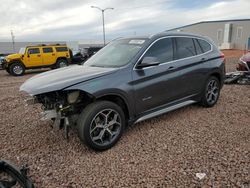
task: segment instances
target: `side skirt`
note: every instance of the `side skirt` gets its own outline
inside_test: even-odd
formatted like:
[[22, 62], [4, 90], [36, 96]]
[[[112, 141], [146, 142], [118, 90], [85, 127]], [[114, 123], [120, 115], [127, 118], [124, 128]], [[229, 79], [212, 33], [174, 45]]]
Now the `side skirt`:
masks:
[[183, 107], [197, 102], [197, 101], [192, 100], [189, 100], [176, 104], [175, 105], [164, 108], [157, 111], [155, 111], [151, 113], [141, 117], [140, 118], [136, 120], [134, 124], [135, 124], [142, 121], [149, 119], [153, 117], [155, 117], [163, 114], [169, 112]]

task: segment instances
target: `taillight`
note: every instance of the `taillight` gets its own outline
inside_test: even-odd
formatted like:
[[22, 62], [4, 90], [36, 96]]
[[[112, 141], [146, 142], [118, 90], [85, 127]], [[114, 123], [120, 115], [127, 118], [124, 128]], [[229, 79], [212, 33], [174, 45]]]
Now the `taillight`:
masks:
[[225, 56], [222, 52], [220, 55], [220, 58], [225, 58]]

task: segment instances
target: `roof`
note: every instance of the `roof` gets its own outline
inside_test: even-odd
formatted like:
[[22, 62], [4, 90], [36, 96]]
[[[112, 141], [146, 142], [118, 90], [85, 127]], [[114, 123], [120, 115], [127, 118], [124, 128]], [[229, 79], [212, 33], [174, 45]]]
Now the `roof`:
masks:
[[170, 31], [179, 29], [191, 26], [198, 25], [198, 24], [213, 23], [226, 22], [230, 22], [245, 21], [250, 21], [250, 19], [234, 19], [230, 20], [222, 20], [208, 21], [203, 21], [187, 25], [186, 25], [179, 27], [168, 30], [165, 31]]
[[192, 33], [184, 32], [179, 32], [167, 31], [163, 31], [165, 32], [158, 33], [156, 34], [151, 36], [150, 39], [154, 38], [152, 39], [168, 36], [185, 36], [194, 37], [207, 38], [201, 35]]
[[48, 46], [46, 47], [56, 46], [60, 46], [64, 47], [67, 45], [65, 44], [39, 44], [35, 45], [29, 45], [25, 47], [45, 47]]

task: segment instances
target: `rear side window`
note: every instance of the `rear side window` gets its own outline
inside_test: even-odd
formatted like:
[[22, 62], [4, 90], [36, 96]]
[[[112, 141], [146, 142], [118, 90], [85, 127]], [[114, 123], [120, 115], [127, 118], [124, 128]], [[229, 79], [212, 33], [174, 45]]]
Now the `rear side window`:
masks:
[[200, 44], [199, 44], [197, 39], [193, 39], [194, 41], [195, 46], [197, 54], [198, 55], [203, 53], [203, 52], [201, 48]]
[[40, 53], [40, 49], [38, 48], [29, 48], [28, 50], [28, 54], [39, 54]]
[[211, 49], [211, 45], [207, 42], [203, 40], [199, 39], [198, 40], [198, 41], [204, 53], [210, 51]]
[[68, 48], [66, 47], [56, 47], [56, 51], [59, 52], [67, 52], [68, 50]]
[[45, 47], [47, 48], [43, 48], [43, 53], [52, 53], [53, 51], [54, 50], [50, 47]]
[[154, 43], [145, 54], [144, 57], [152, 57], [156, 58], [159, 63], [161, 63], [168, 62], [173, 60], [173, 52], [172, 39], [170, 38], [164, 38], [166, 39], [162, 39]]
[[193, 39], [191, 38], [182, 37], [178, 37], [174, 39], [176, 39], [176, 55], [177, 59], [180, 59], [189, 57], [194, 56], [196, 55]]

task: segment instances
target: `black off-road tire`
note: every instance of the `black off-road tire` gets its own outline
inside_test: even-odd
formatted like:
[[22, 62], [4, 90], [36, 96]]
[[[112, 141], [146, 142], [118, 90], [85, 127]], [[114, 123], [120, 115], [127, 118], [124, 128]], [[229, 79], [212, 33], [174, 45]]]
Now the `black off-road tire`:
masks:
[[68, 61], [64, 59], [58, 59], [56, 63], [56, 68], [62, 68], [68, 66]]
[[[120, 106], [112, 102], [106, 101], [98, 101], [88, 105], [82, 112], [79, 117], [77, 122], [78, 132], [79, 137], [83, 143], [84, 143], [90, 148], [99, 151], [103, 151], [108, 149], [115, 145], [118, 141], [122, 135], [123, 132], [126, 124], [125, 116], [123, 111]], [[105, 110], [113, 110], [115, 114], [116, 113], [119, 114], [120, 122], [120, 127], [117, 132], [115, 137], [109, 142], [103, 145], [95, 142], [92, 135], [94, 132], [94, 130], [91, 134], [91, 130], [96, 121], [95, 121], [98, 116], [99, 113], [99, 116], [101, 112], [105, 112]], [[111, 135], [108, 131], [104, 131], [104, 137], [107, 133], [106, 137]], [[95, 131], [98, 131], [99, 128], [96, 128]], [[104, 130], [104, 127], [99, 129]], [[97, 134], [97, 136], [100, 135], [101, 134]]]
[[9, 68], [4, 69], [6, 70], [6, 72], [10, 74], [10, 72]]
[[[206, 82], [205, 86], [202, 93], [200, 104], [205, 107], [212, 107], [216, 104], [218, 100], [220, 95], [221, 85], [221, 84], [217, 77], [213, 76], [212, 76], [208, 78]], [[215, 83], [213, 84], [215, 84], [214, 89], [211, 90], [214, 90], [214, 94], [210, 94], [209, 93], [211, 88], [210, 87], [211, 84]], [[210, 99], [209, 101], [209, 96], [211, 95], [212, 95], [211, 101]], [[216, 94], [218, 95], [215, 95]]]
[[9, 68], [9, 71], [11, 75], [16, 76], [22, 76], [25, 72], [25, 68], [20, 62], [16, 62], [12, 64], [11, 64]]

